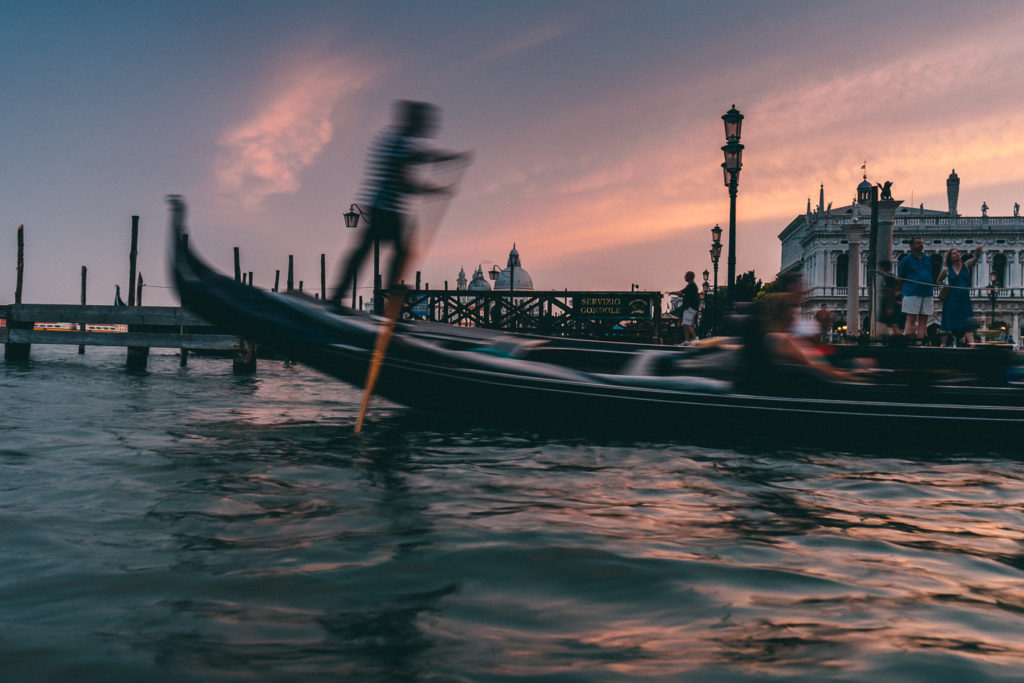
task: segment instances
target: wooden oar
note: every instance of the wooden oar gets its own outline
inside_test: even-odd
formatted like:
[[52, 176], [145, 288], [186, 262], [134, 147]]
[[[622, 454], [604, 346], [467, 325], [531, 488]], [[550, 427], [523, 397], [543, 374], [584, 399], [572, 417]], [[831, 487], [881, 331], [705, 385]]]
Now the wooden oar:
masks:
[[384, 315], [384, 319], [379, 330], [369, 367], [364, 387], [364, 392], [354, 431], [356, 433], [360, 433], [364, 422], [368, 407], [388, 346], [393, 335], [395, 325], [405, 300], [407, 290], [403, 288], [392, 288], [387, 299]]
[[[354, 432], [361, 433], [370, 400], [389, 344], [393, 335], [396, 322], [401, 312], [408, 290], [404, 287], [394, 287], [390, 289], [384, 312], [384, 319], [379, 330], [364, 386], [364, 392]], [[434, 202], [435, 208], [420, 235], [426, 235], [417, 249], [413, 243], [417, 233], [413, 233], [403, 262], [399, 264], [395, 276], [400, 279], [404, 273], [406, 265], [414, 261], [414, 254], [424, 252], [431, 241], [450, 201], [452, 194], [443, 195], [440, 201]], [[447, 171], [452, 177], [446, 185], [451, 188], [455, 188], [469, 164], [464, 162], [460, 166], [447, 164]]]

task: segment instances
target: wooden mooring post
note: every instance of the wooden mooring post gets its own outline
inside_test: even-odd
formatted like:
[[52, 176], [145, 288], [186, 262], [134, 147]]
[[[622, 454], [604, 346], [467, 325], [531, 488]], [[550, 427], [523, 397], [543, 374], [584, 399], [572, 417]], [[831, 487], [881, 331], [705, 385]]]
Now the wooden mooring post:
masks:
[[[84, 264], [81, 268], [81, 295], [80, 299], [83, 306], [86, 305], [87, 268]], [[79, 344], [78, 353], [83, 355], [85, 352], [85, 344]], [[84, 333], [86, 329], [84, 322], [79, 322], [79, 331]]]
[[[16, 277], [15, 304], [22, 304], [24, 264], [24, 224], [17, 227], [17, 256]], [[5, 359], [14, 361], [27, 360], [30, 355], [31, 344], [26, 343], [9, 343], [5, 344]], [[34, 321], [23, 321], [13, 322], [8, 319], [7, 324], [11, 330], [18, 329], [32, 330], [34, 326]]]
[[[129, 266], [128, 305], [133, 307], [141, 304], [141, 275], [137, 280], [136, 275], [138, 248], [139, 216], [132, 216], [131, 239], [131, 245], [129, 257]], [[126, 360], [126, 369], [135, 372], [145, 372], [148, 365], [149, 347], [137, 346], [128, 346]], [[133, 325], [129, 325], [129, 333], [146, 331]]]
[[[246, 375], [256, 373], [256, 347], [255, 343], [245, 339], [239, 338], [238, 345], [233, 357], [232, 370], [235, 375]], [[234, 248], [234, 267], [235, 281], [246, 284], [241, 267], [239, 246]], [[251, 274], [249, 274], [249, 283], [251, 287]]]

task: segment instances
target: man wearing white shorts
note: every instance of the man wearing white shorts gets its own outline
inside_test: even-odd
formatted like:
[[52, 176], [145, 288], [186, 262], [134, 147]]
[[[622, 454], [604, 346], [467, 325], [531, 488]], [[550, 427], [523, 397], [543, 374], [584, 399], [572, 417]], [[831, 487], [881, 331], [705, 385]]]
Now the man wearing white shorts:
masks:
[[682, 300], [681, 328], [683, 335], [683, 342], [688, 343], [696, 339], [696, 333], [694, 325], [696, 317], [700, 304], [700, 298], [699, 291], [695, 283], [695, 275], [693, 271], [687, 271], [683, 277], [687, 283], [683, 290], [673, 293], [682, 296]]
[[910, 241], [910, 252], [899, 261], [897, 275], [903, 282], [902, 294], [903, 298], [902, 310], [906, 315], [904, 335], [908, 341], [914, 340], [921, 341], [925, 336], [928, 318], [933, 312], [933, 278], [931, 259], [923, 253], [923, 239], [916, 237]]

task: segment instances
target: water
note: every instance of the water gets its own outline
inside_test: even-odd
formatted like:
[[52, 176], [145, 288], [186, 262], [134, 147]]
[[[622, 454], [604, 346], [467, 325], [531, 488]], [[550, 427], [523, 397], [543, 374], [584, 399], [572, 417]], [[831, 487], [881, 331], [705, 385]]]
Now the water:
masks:
[[358, 680], [511, 681], [1016, 680], [1024, 669], [1024, 460], [1014, 453], [970, 453], [970, 433], [950, 436], [966, 446], [962, 453], [739, 452], [675, 443], [628, 443], [467, 427], [376, 402], [364, 435], [352, 435], [358, 393], [301, 366], [263, 361], [255, 378], [233, 378], [228, 360], [194, 358], [181, 370], [174, 355], [152, 355], [148, 375], [123, 372], [124, 351], [35, 346], [29, 363], [0, 365], [0, 666], [5, 680]]

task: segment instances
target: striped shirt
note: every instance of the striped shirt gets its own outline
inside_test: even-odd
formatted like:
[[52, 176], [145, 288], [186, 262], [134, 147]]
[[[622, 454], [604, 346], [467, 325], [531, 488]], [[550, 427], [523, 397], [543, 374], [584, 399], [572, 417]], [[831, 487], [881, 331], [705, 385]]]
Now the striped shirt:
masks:
[[381, 132], [375, 140], [370, 150], [366, 178], [367, 185], [362, 198], [365, 203], [375, 208], [402, 213], [405, 209], [407, 195], [417, 193], [418, 188], [409, 177], [410, 167], [420, 155], [420, 150], [413, 137], [405, 134], [401, 128], [391, 127]]

